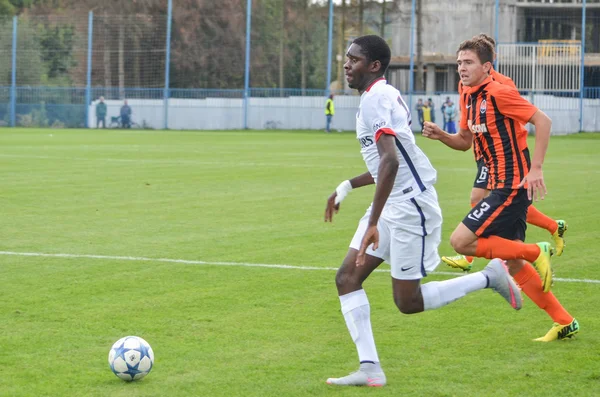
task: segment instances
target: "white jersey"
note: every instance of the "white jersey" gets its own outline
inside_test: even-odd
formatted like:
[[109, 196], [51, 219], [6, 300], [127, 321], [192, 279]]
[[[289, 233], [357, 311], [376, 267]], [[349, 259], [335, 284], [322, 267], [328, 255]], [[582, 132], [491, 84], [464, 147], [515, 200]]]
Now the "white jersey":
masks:
[[391, 203], [405, 201], [414, 197], [435, 183], [437, 173], [426, 156], [416, 144], [414, 136], [410, 127], [411, 117], [408, 108], [404, 102], [399, 91], [387, 83], [385, 78], [378, 79], [362, 94], [356, 124], [357, 138], [361, 146], [361, 153], [368, 169], [377, 184], [378, 172], [380, 161], [376, 140], [381, 133], [394, 134], [396, 143], [396, 149], [399, 160], [399, 166], [394, 185], [387, 202]]

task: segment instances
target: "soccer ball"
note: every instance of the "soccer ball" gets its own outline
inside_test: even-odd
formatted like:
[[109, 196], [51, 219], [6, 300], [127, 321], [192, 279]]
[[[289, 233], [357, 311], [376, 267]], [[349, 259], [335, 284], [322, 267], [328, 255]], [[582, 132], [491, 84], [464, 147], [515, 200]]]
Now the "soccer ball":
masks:
[[114, 343], [110, 350], [108, 357], [108, 362], [111, 369], [116, 376], [126, 381], [133, 381], [141, 379], [147, 375], [152, 369], [154, 361], [154, 354], [152, 349], [148, 343], [142, 338], [135, 336], [127, 336]]

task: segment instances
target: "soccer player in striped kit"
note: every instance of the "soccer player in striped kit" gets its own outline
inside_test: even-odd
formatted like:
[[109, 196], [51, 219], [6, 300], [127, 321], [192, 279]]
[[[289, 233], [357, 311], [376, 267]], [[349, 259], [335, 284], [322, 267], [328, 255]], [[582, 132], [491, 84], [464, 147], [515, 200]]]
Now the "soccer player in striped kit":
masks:
[[[523, 98], [514, 87], [495, 81], [491, 74], [494, 49], [489, 41], [480, 37], [462, 42], [457, 52], [458, 69], [466, 96], [462, 104], [459, 134], [454, 135], [446, 133], [433, 123], [426, 123], [423, 130], [424, 136], [437, 140], [456, 150], [468, 150], [474, 143], [488, 171], [488, 187], [490, 194], [477, 203], [457, 227], [451, 237], [451, 244], [458, 254], [488, 258], [498, 257], [506, 260], [511, 273], [525, 294], [554, 320], [554, 325], [544, 336], [534, 340], [545, 342], [571, 337], [579, 331], [579, 323], [564, 308], [551, 292], [552, 276], [550, 257], [552, 250], [549, 243], [524, 244], [528, 210], [533, 198], [543, 198], [546, 193], [542, 167], [550, 136], [551, 120], [543, 112]], [[529, 122], [536, 126], [536, 141], [534, 154], [531, 159], [527, 143], [527, 131], [524, 126]]]
[[[563, 220], [555, 220], [549, 217], [539, 210], [534, 205], [530, 205], [527, 212], [527, 223], [545, 229], [550, 233], [554, 243], [554, 247], [556, 255], [561, 256], [565, 247], [564, 235], [567, 230], [567, 223]], [[474, 153], [477, 166], [477, 172], [473, 187], [471, 191], [470, 199], [471, 207], [473, 207], [489, 194], [488, 186], [489, 178], [489, 171], [485, 164], [480, 148], [475, 143], [474, 148]], [[455, 255], [457, 256], [442, 256], [441, 260], [449, 266], [467, 271], [471, 270], [474, 256]], [[504, 75], [492, 68], [489, 73], [493, 80], [510, 87], [517, 91], [517, 87], [511, 78]], [[468, 95], [468, 87], [464, 87], [462, 81], [459, 81], [458, 87], [459, 97], [459, 108], [462, 109], [462, 115], [466, 114], [465, 107]], [[472, 38], [488, 41], [495, 49], [495, 41], [491, 36], [482, 33]]]

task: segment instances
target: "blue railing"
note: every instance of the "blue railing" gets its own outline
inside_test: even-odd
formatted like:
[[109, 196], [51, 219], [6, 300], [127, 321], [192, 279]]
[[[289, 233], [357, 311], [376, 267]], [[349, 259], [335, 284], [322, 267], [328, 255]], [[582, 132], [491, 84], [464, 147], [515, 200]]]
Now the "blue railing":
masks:
[[600, 87], [586, 87], [588, 88], [584, 88], [584, 98], [593, 99], [600, 99]]
[[131, 99], [164, 99], [164, 88], [127, 88], [121, 89], [118, 87], [111, 87], [107, 88], [101, 87], [91, 87], [91, 100], [93, 101], [98, 99], [100, 96], [107, 100], [116, 100], [124, 98]]

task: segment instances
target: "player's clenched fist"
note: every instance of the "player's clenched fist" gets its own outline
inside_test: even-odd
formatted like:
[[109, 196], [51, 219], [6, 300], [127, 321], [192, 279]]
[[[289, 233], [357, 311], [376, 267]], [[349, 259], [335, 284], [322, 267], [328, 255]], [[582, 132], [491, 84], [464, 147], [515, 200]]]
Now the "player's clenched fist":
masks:
[[444, 132], [441, 128], [440, 128], [434, 123], [426, 121], [423, 128], [422, 135], [426, 137], [431, 139], [438, 140], [443, 136]]

